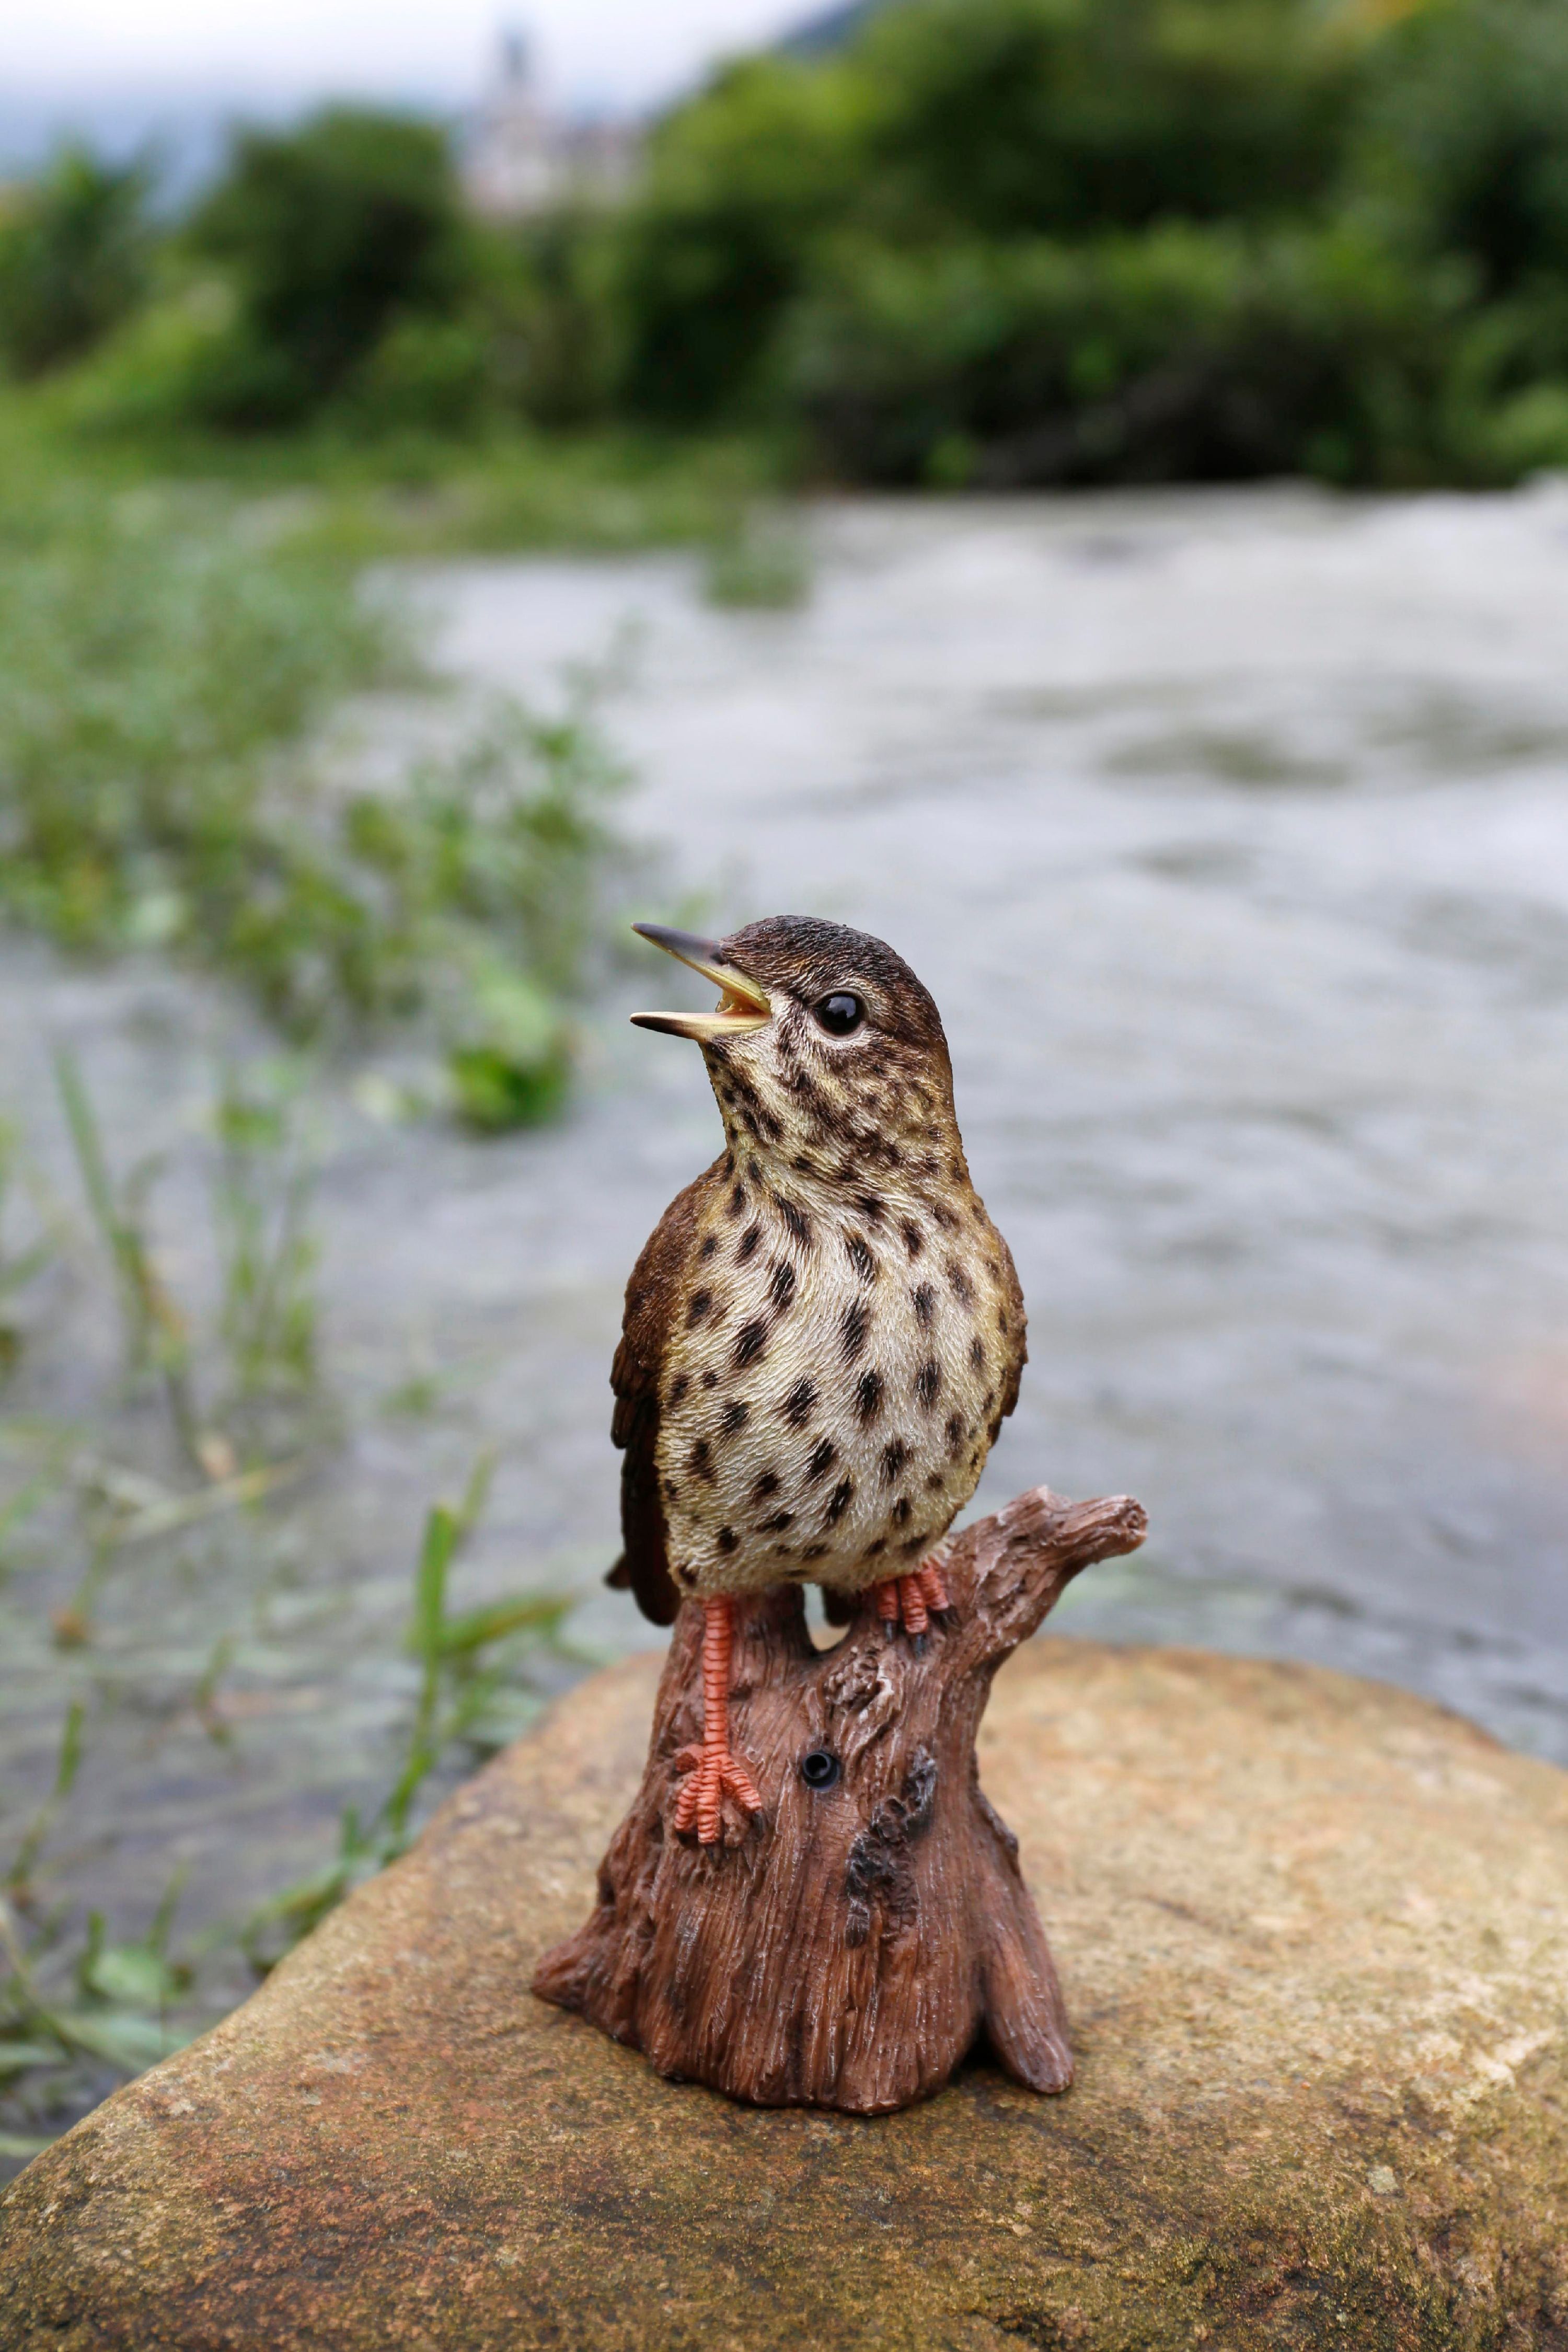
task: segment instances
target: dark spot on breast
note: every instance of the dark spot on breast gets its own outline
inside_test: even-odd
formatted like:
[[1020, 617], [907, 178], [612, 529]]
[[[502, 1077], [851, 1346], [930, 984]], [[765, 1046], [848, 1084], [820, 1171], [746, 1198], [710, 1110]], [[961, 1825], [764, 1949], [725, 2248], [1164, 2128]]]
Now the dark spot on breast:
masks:
[[908, 1554], [918, 1553], [925, 1549], [928, 1538], [923, 1534], [919, 1534], [914, 1537], [904, 1540], [899, 1547], [901, 1553]]
[[692, 1296], [688, 1307], [687, 1323], [689, 1328], [694, 1327], [704, 1319], [712, 1307], [712, 1293], [705, 1288], [700, 1288]]
[[727, 1553], [732, 1553], [738, 1547], [739, 1539], [733, 1528], [728, 1526], [722, 1526], [718, 1531], [716, 1540], [720, 1549]]
[[932, 1205], [932, 1215], [937, 1224], [944, 1230], [955, 1230], [959, 1221], [955, 1214], [943, 1203], [938, 1202]]
[[678, 1499], [679, 1491], [678, 1483], [674, 1478], [667, 1477], [663, 1482], [663, 1490], [667, 1498], [672, 1501]]
[[864, 1348], [869, 1323], [868, 1309], [863, 1302], [857, 1298], [845, 1309], [841, 1320], [841, 1350], [846, 1362], [854, 1362]]
[[828, 1545], [818, 1542], [806, 1547], [802, 1550], [801, 1557], [804, 1560], [813, 1560], [826, 1556], [829, 1549]]
[[908, 1496], [900, 1496], [895, 1504], [891, 1515], [893, 1523], [901, 1526], [907, 1524], [911, 1515], [912, 1507]]
[[910, 1258], [914, 1259], [921, 1255], [924, 1245], [924, 1237], [919, 1225], [912, 1221], [907, 1219], [902, 1222], [900, 1230]]
[[668, 1402], [672, 1405], [678, 1404], [687, 1392], [689, 1384], [688, 1374], [680, 1373], [676, 1375], [671, 1383], [668, 1392]]
[[778, 1475], [770, 1469], [760, 1475], [752, 1487], [752, 1500], [761, 1502], [778, 1491], [781, 1483]]
[[973, 1287], [965, 1270], [951, 1260], [946, 1266], [947, 1278], [954, 1295], [963, 1306], [973, 1306], [974, 1296]]
[[794, 1514], [786, 1510], [778, 1513], [760, 1524], [759, 1532], [766, 1534], [782, 1533], [793, 1524]]
[[718, 1244], [716, 1236], [709, 1235], [702, 1240], [699, 1254], [700, 1259], [707, 1260], [717, 1253]]
[[742, 1368], [756, 1360], [763, 1353], [767, 1339], [767, 1327], [761, 1319], [749, 1322], [737, 1332], [732, 1353], [732, 1360], [737, 1368]]
[[864, 1557], [870, 1558], [883, 1551], [886, 1546], [886, 1538], [879, 1537], [866, 1547]]
[[744, 1212], [746, 1198], [742, 1184], [737, 1183], [732, 1189], [727, 1203], [727, 1213], [732, 1217], [738, 1216]]
[[922, 1407], [929, 1410], [935, 1404], [942, 1386], [942, 1373], [940, 1366], [934, 1359], [929, 1359], [921, 1368], [915, 1382], [917, 1399]]
[[704, 1370], [700, 1376], [700, 1384], [705, 1391], [710, 1391], [717, 1386], [718, 1377], [716, 1370], [710, 1369]]
[[930, 1474], [925, 1481], [928, 1491], [937, 1493], [942, 1491], [945, 1483], [943, 1473], [937, 1471]]
[[780, 1197], [778, 1206], [786, 1224], [795, 1240], [804, 1247], [810, 1247], [812, 1232], [809, 1219], [796, 1204], [788, 1199]]
[[847, 1236], [847, 1249], [852, 1264], [859, 1278], [867, 1282], [874, 1280], [876, 1273], [876, 1261], [865, 1240], [858, 1234]]
[[856, 1396], [857, 1412], [861, 1422], [866, 1423], [876, 1418], [880, 1410], [883, 1397], [883, 1381], [880, 1372], [873, 1370], [863, 1374], [857, 1386]]
[[883, 1482], [891, 1485], [898, 1477], [910, 1458], [910, 1447], [900, 1438], [885, 1447], [882, 1457], [881, 1472]]
[[784, 1400], [780, 1409], [786, 1420], [795, 1426], [804, 1425], [817, 1401], [817, 1390], [813, 1381], [804, 1377], [789, 1392]]
[[807, 1462], [805, 1475], [809, 1481], [814, 1481], [823, 1476], [837, 1457], [837, 1448], [831, 1440], [823, 1437], [815, 1447]]
[[922, 1328], [930, 1328], [935, 1307], [935, 1291], [930, 1284], [922, 1284], [910, 1294], [917, 1318]]
[[710, 1458], [710, 1449], [707, 1440], [700, 1440], [695, 1443], [689, 1457], [689, 1465], [693, 1473], [710, 1484], [714, 1483], [714, 1474]]
[[854, 1205], [869, 1222], [875, 1223], [880, 1220], [884, 1212], [884, 1204], [880, 1197], [873, 1193], [867, 1192], [857, 1195]]
[[853, 1481], [846, 1479], [837, 1486], [830, 1496], [826, 1513], [826, 1524], [831, 1526], [837, 1524], [847, 1508], [854, 1493]]
[[981, 1409], [983, 1414], [988, 1414], [992, 1410], [995, 1402], [995, 1392], [993, 1388], [987, 1391]]
[[1007, 1318], [1004, 1310], [999, 1309], [997, 1313], [997, 1326], [1000, 1333], [1005, 1337], [1008, 1330]]
[[742, 1235], [735, 1253], [737, 1262], [743, 1263], [752, 1256], [761, 1243], [763, 1236], [761, 1225], [753, 1222]]
[[676, 1573], [679, 1580], [687, 1587], [694, 1586], [696, 1580], [694, 1570], [687, 1565], [678, 1564]]
[[776, 1309], [780, 1313], [786, 1311], [792, 1301], [796, 1283], [796, 1273], [793, 1265], [786, 1261], [779, 1264], [774, 1269], [770, 1285], [770, 1292]]
[[970, 1363], [977, 1370], [984, 1369], [985, 1361], [985, 1349], [983, 1342], [977, 1335], [972, 1341], [968, 1351]]
[[749, 1406], [747, 1402], [737, 1400], [725, 1404], [721, 1419], [721, 1426], [725, 1433], [732, 1433], [743, 1426], [749, 1416]]
[[955, 1414], [950, 1416], [945, 1425], [945, 1436], [950, 1453], [955, 1455], [962, 1447], [965, 1434], [964, 1424], [961, 1415]]

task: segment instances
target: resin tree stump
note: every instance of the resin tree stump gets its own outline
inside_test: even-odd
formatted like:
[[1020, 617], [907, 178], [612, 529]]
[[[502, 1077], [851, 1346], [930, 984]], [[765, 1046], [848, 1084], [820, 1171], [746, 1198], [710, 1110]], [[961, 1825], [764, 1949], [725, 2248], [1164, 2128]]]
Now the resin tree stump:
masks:
[[583, 1928], [543, 1958], [532, 1990], [644, 2053], [658, 2070], [763, 2105], [808, 2105], [868, 2114], [895, 2110], [938, 2089], [982, 2033], [1008, 2074], [1039, 2093], [1065, 2090], [1073, 2071], [1061, 1997], [1041, 1924], [1019, 1869], [1016, 1842], [979, 1789], [974, 1743], [994, 1674], [1084, 1567], [1135, 1549], [1146, 1530], [1142, 1507], [1126, 1497], [1072, 1505], [1039, 1487], [952, 1540], [942, 1561], [952, 1608], [916, 1648], [875, 1616], [872, 1591], [837, 1648], [813, 1647], [798, 1586], [781, 1585], [736, 1604], [731, 1702], [731, 1742], [756, 1777], [764, 1811], [749, 1822], [726, 1799], [721, 1842], [706, 1848], [674, 1830], [681, 1754], [700, 1734], [700, 1609], [682, 1609], [661, 1681], [643, 1785], [600, 1866], [597, 1906]]

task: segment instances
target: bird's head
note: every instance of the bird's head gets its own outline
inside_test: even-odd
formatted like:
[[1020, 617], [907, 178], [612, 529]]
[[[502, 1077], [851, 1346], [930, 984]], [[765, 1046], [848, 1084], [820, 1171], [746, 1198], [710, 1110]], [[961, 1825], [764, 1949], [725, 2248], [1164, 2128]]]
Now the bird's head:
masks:
[[796, 1177], [847, 1185], [902, 1170], [912, 1179], [940, 1179], [959, 1153], [947, 1045], [935, 1003], [908, 964], [883, 941], [837, 924], [808, 917], [770, 917], [715, 940], [650, 924], [634, 926], [641, 935], [700, 972], [721, 990], [718, 1008], [707, 1013], [643, 1013], [631, 1016], [638, 1025], [696, 1040], [701, 1045], [731, 1148], [739, 1156], [792, 1168]]

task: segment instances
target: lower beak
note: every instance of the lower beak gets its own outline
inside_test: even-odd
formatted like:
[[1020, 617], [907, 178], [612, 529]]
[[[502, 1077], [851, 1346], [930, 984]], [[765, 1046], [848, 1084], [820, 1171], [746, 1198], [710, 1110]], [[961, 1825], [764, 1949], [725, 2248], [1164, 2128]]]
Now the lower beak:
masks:
[[722, 991], [718, 1009], [709, 1013], [637, 1013], [630, 1016], [635, 1025], [704, 1042], [748, 1034], [765, 1026], [770, 1016], [769, 1000], [760, 987], [724, 959], [720, 943], [664, 926], [639, 922], [631, 927], [640, 935], [701, 974]]

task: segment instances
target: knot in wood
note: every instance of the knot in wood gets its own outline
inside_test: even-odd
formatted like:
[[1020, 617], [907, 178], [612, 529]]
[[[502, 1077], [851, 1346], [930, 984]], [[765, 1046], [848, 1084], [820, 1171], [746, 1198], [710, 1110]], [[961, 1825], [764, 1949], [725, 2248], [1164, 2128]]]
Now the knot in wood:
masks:
[[931, 1823], [938, 1779], [936, 1760], [923, 1746], [914, 1754], [899, 1794], [881, 1799], [851, 1846], [846, 1867], [846, 1892], [849, 1899], [845, 1940], [852, 1947], [864, 1944], [870, 1931], [872, 1899], [881, 1899], [886, 1932], [896, 1935], [910, 1926], [918, 1911], [918, 1895], [908, 1848]]

